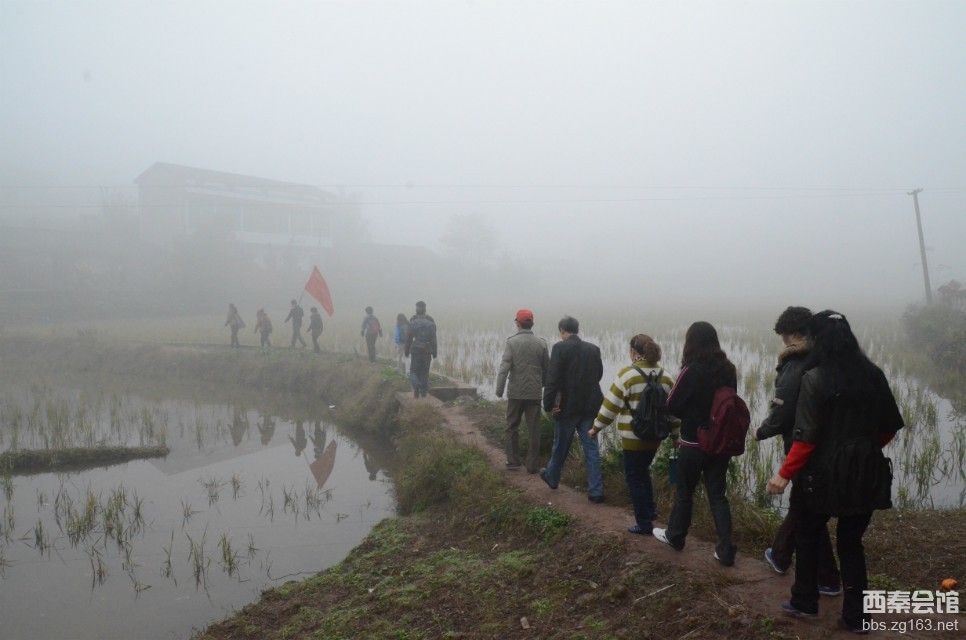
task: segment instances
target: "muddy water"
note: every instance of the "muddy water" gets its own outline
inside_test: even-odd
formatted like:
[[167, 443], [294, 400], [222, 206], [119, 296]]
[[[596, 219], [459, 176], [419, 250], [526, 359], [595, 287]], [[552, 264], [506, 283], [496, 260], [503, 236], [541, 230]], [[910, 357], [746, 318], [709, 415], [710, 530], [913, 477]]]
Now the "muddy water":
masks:
[[261, 590], [295, 579], [307, 577], [340, 561], [381, 519], [394, 515], [389, 481], [379, 465], [379, 453], [365, 451], [326, 420], [298, 422], [250, 408], [165, 401], [152, 403], [133, 396], [109, 397], [67, 390], [5, 388], [0, 401], [0, 449], [35, 448], [59, 439], [68, 446], [89, 442], [132, 445], [166, 443], [172, 451], [167, 458], [78, 472], [7, 477], [0, 496], [0, 615], [3, 638], [181, 638], [257, 599]]

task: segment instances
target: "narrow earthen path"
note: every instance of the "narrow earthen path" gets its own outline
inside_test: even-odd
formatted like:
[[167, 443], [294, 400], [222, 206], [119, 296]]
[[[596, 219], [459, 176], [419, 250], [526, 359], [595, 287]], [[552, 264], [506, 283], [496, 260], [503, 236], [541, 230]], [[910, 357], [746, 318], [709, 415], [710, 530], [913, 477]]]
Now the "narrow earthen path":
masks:
[[[550, 505], [574, 517], [581, 525], [602, 534], [622, 536], [630, 542], [631, 553], [682, 566], [700, 576], [718, 574], [725, 581], [734, 583], [722, 590], [720, 597], [727, 615], [757, 614], [774, 618], [777, 626], [802, 639], [846, 638], [854, 635], [836, 626], [841, 610], [841, 598], [822, 598], [819, 616], [807, 619], [793, 618], [780, 611], [780, 604], [789, 600], [794, 571], [782, 576], [775, 573], [763, 558], [763, 549], [739, 549], [734, 567], [724, 567], [713, 558], [714, 544], [689, 535], [686, 548], [679, 552], [650, 536], [639, 536], [627, 533], [627, 528], [635, 523], [630, 508], [589, 502], [584, 493], [561, 484], [556, 490], [552, 490], [535, 474], [529, 474], [523, 467], [508, 470], [505, 466], [505, 454], [503, 450], [490, 444], [478, 426], [463, 412], [459, 401], [445, 403], [432, 396], [417, 400], [408, 394], [399, 394], [400, 403], [429, 402], [445, 417], [447, 427], [455, 433], [462, 443], [478, 448], [512, 485], [520, 489], [536, 503]], [[963, 637], [957, 632], [914, 632], [879, 631], [870, 633], [870, 637], [934, 638]], [[877, 621], [901, 620], [901, 616], [876, 616]], [[695, 503], [695, 509], [708, 508], [703, 504]], [[948, 620], [955, 616], [945, 616], [939, 619]]]

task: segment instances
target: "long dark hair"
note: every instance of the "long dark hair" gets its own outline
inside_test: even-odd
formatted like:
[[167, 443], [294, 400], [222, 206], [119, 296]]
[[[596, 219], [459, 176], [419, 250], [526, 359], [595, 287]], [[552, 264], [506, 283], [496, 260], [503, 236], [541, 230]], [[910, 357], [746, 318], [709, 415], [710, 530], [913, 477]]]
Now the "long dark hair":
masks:
[[844, 315], [832, 310], [826, 310], [815, 314], [805, 327], [813, 343], [805, 364], [806, 368], [822, 367], [827, 379], [835, 392], [850, 396], [862, 395], [870, 392], [874, 389], [879, 370], [868, 358], [862, 350]]
[[692, 324], [687, 331], [682, 356], [682, 367], [697, 365], [708, 372], [715, 387], [736, 384], [736, 368], [721, 348], [716, 330], [709, 322], [699, 321]]
[[397, 316], [396, 325], [398, 326], [402, 326], [408, 324], [408, 321], [403, 313], [399, 313]]

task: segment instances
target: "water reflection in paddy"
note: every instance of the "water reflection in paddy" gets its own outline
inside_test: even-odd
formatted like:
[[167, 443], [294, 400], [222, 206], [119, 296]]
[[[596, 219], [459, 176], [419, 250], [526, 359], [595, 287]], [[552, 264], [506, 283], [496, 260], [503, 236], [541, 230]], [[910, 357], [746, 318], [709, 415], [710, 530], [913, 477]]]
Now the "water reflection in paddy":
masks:
[[0, 605], [5, 638], [181, 638], [255, 600], [263, 589], [317, 572], [341, 560], [378, 521], [393, 514], [393, 502], [379, 453], [365, 451], [326, 420], [296, 421], [248, 408], [140, 399], [35, 387], [4, 391], [0, 408], [0, 448], [42, 448], [45, 441], [75, 446], [101, 443], [135, 445], [164, 443], [172, 449], [169, 457], [86, 471], [4, 478], [0, 532]]

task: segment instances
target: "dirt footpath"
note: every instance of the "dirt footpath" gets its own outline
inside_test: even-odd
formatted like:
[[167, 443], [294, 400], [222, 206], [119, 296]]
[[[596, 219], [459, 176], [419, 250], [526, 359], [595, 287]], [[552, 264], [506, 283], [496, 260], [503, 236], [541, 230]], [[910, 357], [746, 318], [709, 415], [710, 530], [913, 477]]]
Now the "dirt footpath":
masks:
[[[510, 470], [505, 467], [505, 455], [502, 450], [491, 445], [471, 419], [465, 415], [458, 403], [444, 403], [433, 397], [415, 400], [408, 394], [399, 394], [401, 403], [430, 402], [446, 418], [446, 426], [456, 434], [463, 443], [474, 446], [482, 451], [495, 469], [499, 470], [512, 485], [524, 491], [535, 503], [551, 505], [575, 518], [580, 524], [599, 533], [632, 538], [630, 548], [653, 559], [663, 560], [682, 566], [699, 575], [718, 573], [736, 583], [721, 592], [721, 599], [738, 614], [744, 611], [773, 618], [782, 630], [804, 639], [846, 637], [854, 635], [838, 628], [837, 621], [841, 611], [841, 598], [822, 598], [819, 617], [804, 620], [787, 616], [779, 608], [782, 603], [788, 601], [794, 572], [780, 576], [769, 567], [763, 557], [763, 549], [739, 549], [734, 566], [725, 568], [713, 558], [714, 544], [689, 535], [686, 548], [679, 552], [649, 536], [638, 536], [625, 532], [635, 522], [629, 508], [589, 502], [584, 493], [562, 485], [552, 491], [537, 474], [530, 474], [522, 467]], [[907, 631], [900, 634], [898, 630], [873, 631], [869, 637], [934, 638], [966, 637], [962, 630], [966, 628], [960, 620], [960, 631]], [[876, 615], [875, 620], [889, 624], [903, 621], [901, 616]], [[934, 616], [933, 621], [958, 619], [958, 615]], [[697, 502], [695, 508], [708, 508]]]

